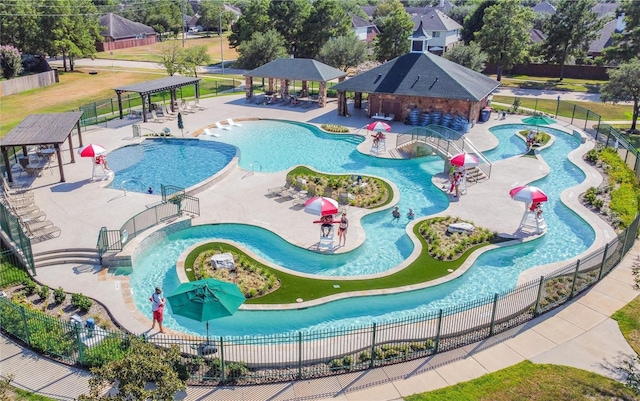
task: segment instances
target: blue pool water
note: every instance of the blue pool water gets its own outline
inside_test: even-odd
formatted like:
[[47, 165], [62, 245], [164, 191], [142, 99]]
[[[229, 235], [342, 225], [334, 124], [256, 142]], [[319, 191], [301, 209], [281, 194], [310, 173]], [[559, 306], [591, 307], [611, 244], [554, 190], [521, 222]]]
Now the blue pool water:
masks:
[[[300, 311], [238, 312], [233, 316], [216, 320], [211, 332], [220, 335], [274, 334], [300, 330], [331, 329], [365, 323], [386, 321], [458, 305], [513, 288], [520, 273], [533, 266], [569, 259], [584, 251], [593, 242], [594, 232], [584, 221], [559, 201], [560, 192], [581, 182], [585, 175], [566, 159], [566, 155], [579, 145], [579, 141], [564, 132], [547, 129], [558, 137], [555, 144], [541, 153], [552, 170], [548, 176], [533, 183], [548, 193], [550, 201], [544, 206], [545, 219], [549, 227], [547, 234], [535, 241], [485, 252], [462, 278], [435, 287], [403, 294], [342, 300]], [[179, 284], [175, 269], [175, 260], [186, 248], [200, 241], [217, 238], [233, 240], [273, 263], [302, 272], [329, 275], [358, 275], [385, 271], [397, 265], [409, 255], [413, 247], [405, 233], [406, 222], [393, 223], [388, 211], [370, 215], [362, 221], [368, 239], [359, 250], [342, 255], [321, 255], [291, 246], [272, 233], [256, 227], [233, 224], [223, 224], [191, 228], [171, 235], [166, 239], [158, 242], [137, 259], [130, 280], [137, 307], [148, 314], [148, 295], [159, 282], [168, 294]], [[362, 139], [355, 137], [338, 137], [325, 134], [312, 127], [275, 121], [245, 122], [243, 127], [224, 133], [216, 140], [236, 146], [241, 150], [240, 165], [249, 168], [251, 164], [260, 165], [263, 171], [281, 171], [297, 164], [305, 164], [324, 172], [374, 174], [393, 181], [400, 191], [400, 208], [405, 210], [412, 206], [420, 218], [447, 208], [448, 198], [431, 184], [431, 176], [443, 170], [443, 160], [433, 157], [409, 160], [385, 160], [360, 154], [355, 148]], [[173, 316], [168, 308], [165, 321], [168, 327], [202, 335], [204, 330], [201, 323]], [[502, 143], [509, 143], [510, 137], [525, 126], [512, 125], [497, 129]], [[376, 249], [384, 249], [384, 256], [371, 257], [374, 243]], [[495, 149], [506, 158], [512, 151]]]
[[160, 194], [161, 184], [177, 186], [183, 188], [187, 188], [205, 180], [220, 171], [236, 155], [236, 148], [220, 142], [208, 142], [193, 140], [181, 140], [167, 138], [147, 139], [140, 144], [127, 146], [115, 150], [108, 155], [108, 166], [115, 174], [114, 179], [108, 187], [136, 192], [146, 192], [149, 187], [153, 188], [156, 194]]

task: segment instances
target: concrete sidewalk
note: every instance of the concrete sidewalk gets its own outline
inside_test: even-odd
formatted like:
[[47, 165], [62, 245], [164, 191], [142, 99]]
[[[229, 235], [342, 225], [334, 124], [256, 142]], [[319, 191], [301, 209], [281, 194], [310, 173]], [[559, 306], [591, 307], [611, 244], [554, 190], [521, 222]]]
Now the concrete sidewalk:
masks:
[[[566, 365], [590, 371], [618, 380], [624, 379], [618, 368], [622, 360], [636, 355], [623, 337], [616, 322], [609, 317], [613, 313], [635, 298], [639, 293], [633, 289], [635, 283], [632, 268], [640, 265], [640, 242], [636, 241], [632, 249], [618, 266], [598, 284], [571, 303], [521, 326], [481, 342], [466, 347], [430, 357], [382, 368], [319, 379], [243, 387], [189, 386], [187, 391], [176, 396], [179, 400], [326, 400], [399, 400], [408, 395], [430, 391], [473, 379], [527, 360], [537, 363]], [[54, 362], [20, 346], [3, 337], [0, 341], [0, 375], [13, 375], [12, 385], [59, 400], [71, 400], [88, 391], [88, 381], [90, 374], [85, 371]]]

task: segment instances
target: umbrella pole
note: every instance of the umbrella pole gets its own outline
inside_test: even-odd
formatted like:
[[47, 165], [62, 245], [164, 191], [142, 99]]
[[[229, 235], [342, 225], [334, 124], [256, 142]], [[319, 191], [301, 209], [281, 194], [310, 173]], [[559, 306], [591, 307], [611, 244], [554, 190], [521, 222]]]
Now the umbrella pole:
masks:
[[206, 343], [208, 346], [209, 342], [209, 321], [207, 321], [206, 324]]

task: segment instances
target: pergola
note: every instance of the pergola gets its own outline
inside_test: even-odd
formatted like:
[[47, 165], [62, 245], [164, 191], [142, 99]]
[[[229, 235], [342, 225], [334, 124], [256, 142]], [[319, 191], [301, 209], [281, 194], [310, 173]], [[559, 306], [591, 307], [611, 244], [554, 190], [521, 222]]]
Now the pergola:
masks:
[[60, 176], [60, 182], [65, 182], [64, 172], [61, 155], [60, 147], [68, 138], [71, 163], [75, 163], [72, 138], [74, 127], [77, 131], [80, 146], [83, 146], [81, 132], [80, 119], [83, 113], [82, 111], [74, 112], [43, 114], [33, 114], [26, 117], [19, 125], [14, 128], [6, 135], [0, 139], [0, 150], [3, 156], [7, 173], [7, 178], [9, 182], [13, 182], [13, 179], [8, 152], [8, 148], [17, 146], [22, 147], [23, 155], [28, 158], [29, 147], [44, 145], [53, 145], [57, 157]]
[[294, 58], [281, 58], [272, 61], [253, 70], [245, 74], [246, 99], [249, 100], [253, 97], [253, 77], [268, 78], [268, 90], [275, 93], [275, 80], [279, 78], [282, 95], [285, 97], [289, 96], [289, 85], [291, 80], [298, 80], [302, 81], [302, 91], [308, 94], [308, 82], [319, 82], [318, 107], [324, 107], [326, 103], [327, 82], [338, 78], [340, 82], [346, 77], [347, 73], [335, 68], [312, 59]]
[[143, 122], [147, 122], [147, 115], [146, 110], [151, 108], [151, 95], [158, 92], [169, 90], [171, 95], [171, 110], [175, 112], [176, 100], [176, 89], [184, 86], [191, 85], [195, 85], [195, 98], [199, 99], [199, 82], [202, 78], [175, 76], [171, 76], [165, 78], [139, 83], [117, 88], [114, 88], [118, 98], [118, 104], [120, 119], [123, 119], [123, 112], [121, 95], [125, 92], [134, 92], [140, 94], [142, 101], [142, 110]]

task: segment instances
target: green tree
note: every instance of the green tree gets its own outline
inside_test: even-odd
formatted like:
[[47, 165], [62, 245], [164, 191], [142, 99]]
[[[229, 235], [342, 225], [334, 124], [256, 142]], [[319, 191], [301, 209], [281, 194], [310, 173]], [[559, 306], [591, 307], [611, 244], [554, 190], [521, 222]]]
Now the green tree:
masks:
[[355, 33], [351, 32], [348, 36], [341, 36], [330, 40], [323, 45], [318, 54], [318, 60], [346, 72], [350, 68], [355, 67], [361, 64], [366, 60], [367, 48], [366, 43], [358, 39]]
[[[161, 349], [150, 343], [136, 337], [131, 337], [127, 357], [109, 362], [100, 367], [91, 369], [93, 376], [89, 381], [89, 394], [80, 396], [80, 400], [112, 400], [116, 401], [135, 400], [173, 400], [177, 392], [187, 389], [186, 385], [180, 378], [175, 369], [181, 362], [181, 356], [178, 346], [173, 346], [169, 349]], [[113, 396], [105, 396], [101, 395], [105, 387], [117, 386], [117, 394]], [[147, 383], [155, 384], [152, 389], [147, 389]]]
[[619, 10], [619, 12], [624, 13], [625, 30], [621, 33], [614, 33], [612, 37], [614, 41], [614, 45], [605, 50], [605, 59], [612, 61], [628, 61], [640, 57], [640, 2], [636, 0], [622, 0]]
[[561, 0], [557, 7], [556, 13], [551, 15], [544, 27], [547, 37], [542, 46], [543, 53], [548, 61], [562, 65], [559, 80], [562, 80], [564, 75], [564, 67], [569, 57], [579, 57], [585, 55], [590, 42], [599, 36], [599, 30], [603, 27], [603, 22], [596, 13], [591, 10], [595, 4], [595, 0]]
[[477, 6], [474, 10], [468, 17], [464, 19], [463, 27], [461, 33], [461, 40], [466, 44], [468, 44], [475, 39], [476, 33], [480, 31], [483, 25], [483, 20], [486, 9], [496, 4], [496, 0], [487, 0], [477, 5]]
[[198, 13], [199, 14], [198, 23], [200, 25], [206, 30], [209, 31], [214, 29], [217, 31], [219, 27], [220, 23], [220, 16], [224, 14], [224, 6], [221, 1], [211, 0], [201, 0]]
[[487, 59], [487, 54], [483, 52], [479, 44], [475, 42], [471, 42], [467, 45], [462, 45], [456, 46], [444, 54], [444, 58], [466, 67], [475, 71], [482, 72], [485, 68], [485, 63]]
[[232, 27], [232, 32], [229, 37], [229, 46], [232, 48], [236, 48], [244, 42], [251, 40], [253, 34], [257, 32], [265, 32], [272, 27], [268, 13], [270, 0], [251, 0], [251, 1], [241, 16]]
[[288, 56], [286, 39], [273, 28], [263, 34], [259, 32], [254, 33], [251, 39], [241, 44], [238, 48], [239, 56], [237, 62], [240, 68], [253, 69], [279, 58], [287, 57]]
[[386, 18], [382, 27], [380, 27], [381, 32], [376, 37], [374, 41], [374, 47], [377, 60], [381, 61], [393, 59], [408, 52], [410, 48], [410, 43], [408, 39], [412, 32], [414, 25], [408, 13], [403, 9], [397, 9]]
[[21, 58], [20, 53], [15, 47], [8, 45], [10, 46], [0, 46], [0, 68], [2, 71], [2, 75], [7, 79], [14, 78], [18, 76], [22, 68], [22, 62]]
[[0, 45], [12, 45], [24, 52], [30, 54], [35, 54], [43, 51], [39, 22], [39, 16], [32, 2], [25, 0], [18, 0], [9, 2], [0, 2]]
[[631, 61], [621, 63], [617, 69], [612, 69], [608, 71], [609, 81], [602, 86], [600, 91], [601, 101], [615, 103], [623, 101], [633, 102], [633, 109], [632, 124], [631, 128], [632, 132], [636, 132], [637, 128], [636, 124], [639, 116], [640, 108], [640, 59], [637, 58]]
[[351, 19], [341, 6], [338, 0], [318, 0], [313, 2], [310, 14], [305, 24], [305, 32], [307, 33], [300, 38], [300, 44], [298, 52], [298, 57], [311, 58], [316, 58], [321, 47], [331, 39], [346, 35], [350, 32], [351, 24]]
[[183, 70], [186, 75], [193, 76], [197, 77], [197, 70], [198, 66], [203, 65], [207, 65], [210, 63], [211, 59], [210, 55], [207, 52], [207, 45], [202, 45], [200, 46], [196, 46], [189, 48], [183, 49], [183, 53], [181, 58], [184, 66]]
[[160, 50], [159, 54], [161, 58], [161, 62], [160, 65], [164, 67], [169, 76], [173, 76], [174, 74], [183, 72], [185, 66], [184, 59], [184, 53], [179, 42], [177, 41], [168, 41], [168, 42], [161, 44], [159, 48]]
[[503, 69], [508, 69], [525, 59], [530, 42], [530, 32], [534, 15], [533, 11], [520, 5], [520, 0], [499, 0], [496, 4], [487, 8], [483, 20], [483, 26], [476, 36], [481, 47], [488, 55], [488, 61], [497, 64], [497, 81], [501, 80]]
[[69, 34], [69, 38], [74, 45], [69, 49], [70, 67], [72, 72], [74, 69], [74, 58], [93, 57], [96, 53], [95, 43], [101, 39], [101, 30], [97, 14], [97, 10], [94, 4], [89, 0], [74, 0], [75, 14], [71, 19], [72, 28]]
[[283, 36], [287, 44], [287, 50], [296, 57], [300, 56], [304, 41], [308, 32], [306, 24], [311, 12], [311, 3], [307, 0], [291, 0], [287, 1], [271, 1], [268, 13], [274, 28]]
[[183, 28], [183, 24], [182, 11], [179, 4], [171, 0], [156, 0], [147, 4], [149, 8], [145, 13], [145, 17], [143, 23], [152, 27], [159, 35], [160, 40], [162, 40], [165, 33], [169, 32], [175, 35], [182, 32]]

